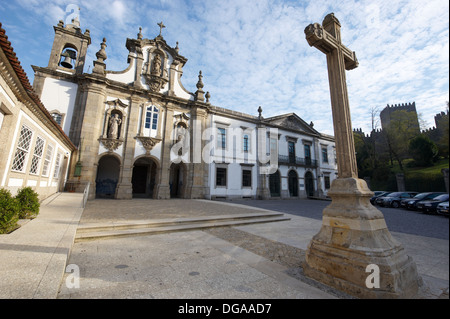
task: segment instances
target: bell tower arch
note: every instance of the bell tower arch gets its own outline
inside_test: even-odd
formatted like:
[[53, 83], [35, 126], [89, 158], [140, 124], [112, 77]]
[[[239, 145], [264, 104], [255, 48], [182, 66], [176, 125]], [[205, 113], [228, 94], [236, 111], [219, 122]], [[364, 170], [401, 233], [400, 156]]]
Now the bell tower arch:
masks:
[[81, 30], [78, 18], [74, 18], [71, 23], [64, 26], [64, 22], [60, 20], [57, 26], [54, 26], [55, 35], [49, 61], [48, 68], [54, 70], [59, 70], [76, 74], [82, 74], [86, 57], [87, 49], [91, 42], [90, 32], [87, 28], [83, 34]]

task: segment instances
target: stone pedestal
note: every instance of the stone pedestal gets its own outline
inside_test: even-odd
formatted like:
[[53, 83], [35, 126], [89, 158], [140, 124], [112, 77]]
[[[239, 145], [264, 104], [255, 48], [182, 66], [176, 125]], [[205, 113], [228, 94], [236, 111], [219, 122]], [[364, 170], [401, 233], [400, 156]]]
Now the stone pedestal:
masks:
[[[368, 188], [364, 180], [353, 178], [339, 178], [334, 181], [328, 194], [332, 199], [332, 203], [324, 209], [322, 226], [318, 234], [314, 236], [308, 247], [304, 267], [305, 275], [354, 296], [361, 298], [409, 298], [416, 294], [421, 283], [415, 264], [410, 257], [406, 255], [402, 245], [393, 238], [388, 230], [382, 213], [370, 204], [369, 199], [373, 194]], [[379, 288], [367, 284], [368, 277], [373, 274], [370, 270], [366, 272], [368, 265], [376, 265], [379, 270]]]

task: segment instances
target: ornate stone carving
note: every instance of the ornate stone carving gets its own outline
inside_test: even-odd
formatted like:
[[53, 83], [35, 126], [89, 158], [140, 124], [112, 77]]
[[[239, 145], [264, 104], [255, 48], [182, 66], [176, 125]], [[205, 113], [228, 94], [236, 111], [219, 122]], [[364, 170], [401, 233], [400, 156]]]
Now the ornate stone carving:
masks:
[[152, 150], [155, 145], [161, 141], [161, 139], [157, 138], [142, 136], [136, 136], [135, 138], [141, 142], [143, 147], [146, 149], [147, 154]]
[[103, 145], [104, 147], [108, 149], [109, 152], [112, 152], [116, 150], [117, 148], [123, 144], [123, 140], [122, 139], [110, 138], [100, 138], [99, 140]]

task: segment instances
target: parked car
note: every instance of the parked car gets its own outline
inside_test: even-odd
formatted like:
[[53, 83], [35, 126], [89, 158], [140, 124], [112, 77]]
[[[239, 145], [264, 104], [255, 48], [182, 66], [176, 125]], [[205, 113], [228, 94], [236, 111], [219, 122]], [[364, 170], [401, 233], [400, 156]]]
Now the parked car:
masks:
[[420, 210], [424, 213], [435, 213], [436, 211], [437, 206], [441, 203], [446, 202], [450, 199], [448, 194], [443, 194], [438, 196], [431, 200], [419, 201], [417, 204], [417, 209]]
[[400, 206], [407, 209], [412, 210], [416, 210], [417, 208], [416, 206], [419, 201], [428, 200], [432, 199], [440, 195], [444, 194], [446, 193], [440, 192], [427, 192], [423, 193], [420, 193], [413, 197], [414, 198], [409, 198], [401, 200], [401, 202]]
[[370, 198], [370, 200], [371, 204], [375, 205], [375, 200], [379, 197], [386, 196], [391, 193], [393, 192], [379, 191], [374, 191], [374, 196]]
[[448, 217], [449, 215], [449, 201], [439, 203], [436, 209], [436, 212], [439, 214], [444, 215]]
[[411, 198], [418, 194], [416, 193], [418, 192], [394, 192], [387, 195], [388, 196], [383, 196], [376, 199], [376, 204], [380, 206], [397, 208], [400, 207], [400, 203], [402, 199], [409, 198]]

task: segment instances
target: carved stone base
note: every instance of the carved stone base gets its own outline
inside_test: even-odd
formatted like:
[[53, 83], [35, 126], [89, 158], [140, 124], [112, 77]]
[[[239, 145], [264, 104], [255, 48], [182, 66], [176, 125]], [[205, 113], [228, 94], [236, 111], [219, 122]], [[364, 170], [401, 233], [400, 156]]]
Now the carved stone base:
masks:
[[[322, 226], [318, 234], [314, 236], [308, 247], [306, 255], [306, 261], [303, 266], [305, 275], [325, 284], [336, 288], [351, 295], [361, 298], [410, 298], [416, 294], [423, 280], [418, 276], [415, 263], [405, 252], [401, 244], [392, 237], [387, 227], [382, 213], [370, 204], [369, 200], [373, 193], [368, 189], [365, 180], [349, 178], [335, 180], [328, 194], [332, 199], [332, 203], [324, 209]], [[375, 274], [370, 270], [366, 272], [367, 266], [372, 264], [377, 266], [379, 270], [379, 288], [367, 285], [366, 281], [370, 275]]]

